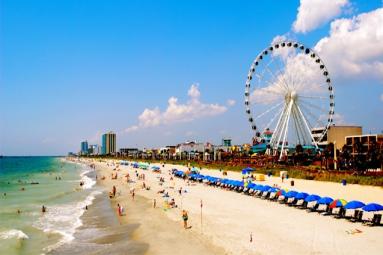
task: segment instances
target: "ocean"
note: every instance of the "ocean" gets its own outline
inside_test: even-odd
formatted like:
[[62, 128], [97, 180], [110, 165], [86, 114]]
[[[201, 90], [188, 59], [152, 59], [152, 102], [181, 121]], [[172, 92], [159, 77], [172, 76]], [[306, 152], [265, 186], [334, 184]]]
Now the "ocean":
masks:
[[[59, 157], [2, 157], [0, 161], [0, 254], [48, 254], [72, 242], [75, 238], [76, 231], [83, 225], [82, 216], [86, 210], [86, 206], [91, 206], [94, 200], [103, 191], [96, 186], [95, 173], [89, 166], [68, 162]], [[41, 209], [43, 205], [48, 209], [43, 214]], [[81, 181], [85, 184], [80, 186]]]

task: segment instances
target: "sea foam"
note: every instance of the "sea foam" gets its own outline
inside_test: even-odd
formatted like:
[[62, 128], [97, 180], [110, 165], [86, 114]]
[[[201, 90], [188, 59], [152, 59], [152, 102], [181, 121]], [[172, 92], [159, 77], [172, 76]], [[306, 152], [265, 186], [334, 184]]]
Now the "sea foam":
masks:
[[37, 222], [33, 226], [47, 233], [54, 233], [59, 234], [62, 236], [61, 240], [57, 243], [49, 246], [44, 249], [44, 251], [48, 252], [53, 250], [64, 244], [69, 242], [73, 240], [75, 232], [78, 227], [82, 226], [82, 222], [81, 217], [85, 211], [85, 207], [91, 205], [96, 195], [101, 194], [101, 191], [92, 191], [86, 198], [85, 200], [78, 202], [49, 207], [46, 213], [39, 218]]
[[28, 235], [26, 235], [23, 231], [15, 229], [10, 229], [12, 230], [3, 231], [5, 232], [0, 232], [0, 239], [10, 239], [14, 238], [21, 239], [29, 239]]

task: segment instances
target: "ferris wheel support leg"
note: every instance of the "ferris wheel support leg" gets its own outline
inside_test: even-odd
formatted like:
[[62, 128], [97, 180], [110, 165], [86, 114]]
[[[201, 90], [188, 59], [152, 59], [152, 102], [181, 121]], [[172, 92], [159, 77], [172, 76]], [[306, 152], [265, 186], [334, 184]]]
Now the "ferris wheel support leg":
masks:
[[276, 156], [278, 152], [279, 146], [280, 141], [282, 137], [283, 131], [285, 129], [285, 125], [286, 117], [288, 109], [288, 105], [286, 105], [282, 116], [281, 121], [277, 127], [275, 129], [275, 138], [273, 142], [274, 156]]
[[287, 134], [288, 130], [288, 126], [290, 118], [292, 107], [294, 102], [292, 99], [289, 104], [287, 116], [286, 121], [285, 127], [284, 134], [282, 142], [282, 146], [280, 155], [279, 160], [281, 160], [284, 152], [284, 150], [286, 139]]
[[[274, 146], [276, 138], [277, 137], [279, 132], [278, 131], [280, 130], [279, 127], [281, 125], [281, 121], [283, 117], [285, 114], [287, 107], [287, 105], [285, 105], [280, 116], [279, 117], [277, 124], [274, 130], [274, 132], [270, 140], [270, 144], [269, 142], [271, 149], [275, 150], [274, 149], [275, 146]], [[271, 150], [268, 151], [271, 153]]]
[[301, 110], [297, 104], [297, 108], [299, 112], [302, 117], [304, 123], [306, 127], [308, 132], [309, 132], [310, 136], [311, 136], [312, 142], [318, 150], [318, 146], [317, 143], [312, 135], [311, 130], [309, 127], [307, 122]]
[[[288, 123], [287, 121], [290, 108], [290, 102], [287, 106], [286, 104], [286, 111], [284, 112], [283, 121], [281, 122], [281, 126], [278, 130], [278, 137], [276, 145], [276, 151], [275, 156], [278, 151], [280, 142], [283, 137], [284, 131], [287, 129]], [[282, 154], [282, 151], [281, 152]]]

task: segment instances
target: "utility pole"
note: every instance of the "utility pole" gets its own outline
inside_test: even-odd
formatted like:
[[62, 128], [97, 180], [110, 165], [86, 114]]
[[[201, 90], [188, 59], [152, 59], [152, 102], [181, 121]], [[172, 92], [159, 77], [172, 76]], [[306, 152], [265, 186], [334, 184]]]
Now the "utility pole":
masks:
[[334, 143], [334, 170], [337, 170], [337, 155], [336, 151], [337, 153], [336, 146], [336, 141], [334, 141], [333, 145]]

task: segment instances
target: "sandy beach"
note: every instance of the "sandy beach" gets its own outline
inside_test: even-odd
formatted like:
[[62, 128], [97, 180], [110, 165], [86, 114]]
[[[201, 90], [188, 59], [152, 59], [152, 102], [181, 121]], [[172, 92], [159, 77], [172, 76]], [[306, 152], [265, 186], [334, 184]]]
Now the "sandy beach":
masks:
[[[133, 240], [141, 241], [149, 244], [144, 254], [306, 254], [358, 254], [362, 252], [366, 254], [379, 254], [383, 248], [383, 243], [379, 241], [383, 233], [383, 228], [366, 226], [360, 223], [352, 223], [345, 219], [336, 219], [330, 216], [323, 216], [315, 212], [311, 213], [284, 205], [254, 197], [205, 185], [201, 183], [193, 183], [189, 185], [184, 180], [176, 178], [171, 180], [170, 170], [174, 168], [181, 170], [187, 170], [184, 166], [165, 165], [153, 164], [161, 167], [161, 174], [148, 170], [134, 169], [129, 166], [118, 166], [119, 171], [114, 171], [116, 165], [109, 161], [96, 163], [98, 181], [107, 191], [111, 191], [113, 186], [117, 187], [117, 198], [111, 199], [112, 207], [117, 213], [117, 203], [122, 205], [126, 212], [126, 216], [117, 216], [121, 225], [128, 224], [137, 224], [137, 228], [133, 231], [131, 236]], [[350, 200], [360, 200], [366, 202], [383, 203], [383, 189], [379, 187], [352, 185], [343, 186], [337, 183], [322, 182], [302, 180], [295, 180], [294, 190]], [[169, 194], [170, 198], [174, 198], [177, 208], [165, 209], [164, 204], [164, 198], [157, 192], [164, 189]], [[189, 212], [189, 223], [192, 229], [183, 230], [181, 214], [182, 208]], [[277, 184], [283, 187], [290, 188], [290, 182], [281, 182], [280, 178], [272, 177], [262, 183]], [[221, 173], [217, 170], [202, 170], [201, 173], [221, 177]], [[229, 172], [227, 178], [241, 179], [241, 173]], [[136, 178], [136, 172], [140, 174], [145, 174], [145, 181]], [[130, 192], [134, 187], [136, 196], [133, 202]], [[117, 173], [118, 177], [115, 181], [111, 179], [112, 173]], [[125, 175], [129, 173], [131, 182], [127, 183]], [[160, 186], [159, 177], [164, 177], [165, 182]], [[356, 229], [362, 232], [355, 234], [347, 233]], [[143, 181], [151, 190], [142, 189]], [[185, 189], [181, 196], [178, 192], [179, 188]], [[156, 199], [157, 206], [153, 209], [153, 199]], [[201, 199], [203, 204], [201, 222]]]

